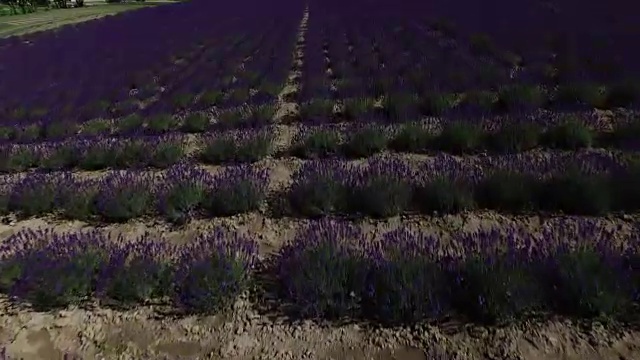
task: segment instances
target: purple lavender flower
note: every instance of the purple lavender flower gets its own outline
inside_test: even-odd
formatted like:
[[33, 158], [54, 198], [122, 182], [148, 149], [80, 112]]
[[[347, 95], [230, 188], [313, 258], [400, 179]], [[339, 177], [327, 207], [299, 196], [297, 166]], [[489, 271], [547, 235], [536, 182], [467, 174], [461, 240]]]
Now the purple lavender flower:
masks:
[[176, 286], [175, 300], [178, 305], [191, 312], [202, 312], [206, 313], [222, 311], [229, 308], [240, 294], [248, 289], [250, 278], [250, 272], [256, 262], [257, 244], [252, 240], [221, 228], [216, 228], [210, 233], [200, 238], [195, 242], [181, 250], [173, 282]]

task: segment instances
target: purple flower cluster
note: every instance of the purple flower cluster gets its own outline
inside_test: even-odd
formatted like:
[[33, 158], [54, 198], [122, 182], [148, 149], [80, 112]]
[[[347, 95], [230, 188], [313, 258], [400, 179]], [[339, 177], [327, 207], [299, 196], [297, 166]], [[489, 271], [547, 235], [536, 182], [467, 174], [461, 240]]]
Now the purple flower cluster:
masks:
[[0, 171], [8, 172], [21, 171], [33, 166], [41, 169], [54, 170], [77, 168], [85, 170], [98, 170], [108, 168], [134, 168], [157, 167], [163, 168], [172, 165], [185, 157], [184, 142], [182, 137], [175, 135], [163, 135], [159, 136], [143, 136], [116, 138], [82, 139], [72, 139], [59, 142], [44, 143], [27, 145], [3, 145], [0, 149], [0, 153], [6, 154], [6, 163], [0, 166]]
[[[247, 91], [255, 88], [256, 104], [274, 101], [275, 90], [285, 82], [295, 41], [296, 29], [302, 15], [303, 6], [281, 3], [269, 5], [248, 1], [214, 9], [205, 0], [147, 8], [94, 21], [66, 26], [60, 31], [27, 35], [19, 38], [0, 40], [0, 74], [3, 79], [0, 94], [3, 100], [0, 112], [3, 123], [10, 126], [27, 123], [80, 122], [92, 119], [124, 116], [142, 109], [145, 114], [170, 113], [222, 105], [218, 103], [203, 104], [198, 101], [200, 95], [208, 92], [231, 90], [222, 82], [226, 78], [236, 78], [235, 83]], [[23, 59], [50, 59], [52, 54], [57, 54], [58, 67], [44, 66], [40, 60], [27, 61]], [[244, 11], [247, 7], [255, 8], [257, 17]], [[90, 41], [75, 41], [80, 36]], [[248, 73], [259, 74], [256, 79]], [[281, 20], [276, 22], [272, 20], [274, 16]], [[30, 80], [24, 81], [27, 72]]]
[[440, 178], [453, 179], [462, 179], [474, 183], [497, 171], [509, 171], [532, 174], [544, 177], [559, 175], [578, 164], [580, 169], [586, 173], [610, 173], [622, 171], [628, 167], [624, 157], [604, 152], [588, 151], [577, 153], [558, 151], [551, 151], [542, 153], [533, 152], [509, 155], [478, 157], [467, 157], [463, 158], [445, 154], [440, 154], [422, 161], [414, 162], [404, 159], [400, 156], [380, 156], [371, 158], [363, 167], [349, 161], [337, 160], [318, 160], [305, 163], [293, 176], [294, 184], [307, 182], [313, 179], [324, 178], [332, 179], [341, 183], [354, 186], [365, 183], [369, 178], [379, 176], [391, 176], [395, 178], [410, 180], [415, 183], [421, 183]]
[[260, 130], [250, 130], [227, 132], [223, 132], [208, 134], [203, 140], [203, 147], [199, 155], [201, 160], [205, 163], [213, 164], [232, 163], [248, 163], [260, 160], [271, 154], [274, 137], [273, 129], [268, 128]]
[[[636, 230], [625, 235], [596, 220], [566, 218], [546, 225], [540, 233], [532, 233], [519, 226], [493, 227], [451, 234], [446, 238], [403, 227], [373, 237], [352, 223], [334, 220], [323, 220], [311, 223], [278, 251], [272, 269], [278, 282], [266, 284], [265, 291], [276, 290], [280, 300], [292, 305], [298, 315], [329, 318], [364, 317], [384, 323], [411, 323], [451, 316], [464, 316], [473, 321], [499, 322], [522, 318], [540, 312], [591, 318], [621, 319], [630, 313], [639, 299], [637, 289], [640, 279], [638, 264], [640, 237]], [[175, 305], [196, 312], [216, 312], [229, 307], [237, 296], [248, 289], [257, 260], [257, 243], [227, 228], [217, 228], [184, 246], [170, 245], [147, 235], [132, 241], [95, 231], [60, 233], [49, 230], [24, 230], [10, 237], [0, 247], [0, 290], [41, 308], [65, 306], [82, 302], [94, 297], [102, 301], [134, 304], [150, 300], [172, 299]]]
[[471, 158], [461, 158], [448, 155], [438, 155], [416, 164], [394, 156], [371, 158], [365, 166], [343, 161], [311, 161], [302, 166], [293, 176], [292, 184], [283, 195], [286, 204], [280, 210], [291, 215], [316, 216], [335, 214], [366, 215], [376, 217], [389, 217], [409, 212], [440, 213], [458, 212], [480, 208], [512, 212], [524, 212], [534, 210], [598, 215], [613, 211], [632, 211], [640, 206], [633, 188], [640, 180], [636, 166], [609, 154], [596, 152], [572, 153], [559, 152], [535, 153]]
[[47, 230], [25, 230], [11, 236], [0, 248], [0, 267], [2, 271], [0, 289], [15, 298], [28, 301], [36, 308], [49, 308], [77, 304], [95, 297], [104, 302], [113, 302], [137, 304], [150, 300], [173, 298], [176, 305], [190, 311], [205, 312], [215, 312], [224, 309], [242, 292], [246, 290], [250, 273], [255, 261], [257, 247], [254, 242], [222, 228], [218, 228], [194, 240], [194, 244], [179, 248], [145, 235], [130, 242], [122, 237], [115, 238], [97, 231], [58, 233]]
[[[309, 8], [312, 13], [307, 34], [307, 54], [303, 70], [301, 100], [305, 106], [315, 99], [331, 99], [342, 105], [353, 99], [382, 99], [382, 118], [392, 121], [416, 120], [421, 117], [449, 115], [457, 117], [481, 118], [496, 113], [509, 113], [519, 117], [530, 116], [547, 107], [559, 110], [630, 107], [640, 104], [639, 72], [637, 62], [625, 60], [637, 57], [628, 52], [628, 30], [621, 25], [631, 26], [625, 15], [610, 15], [613, 20], [603, 26], [602, 33], [587, 33], [574, 30], [590, 26], [573, 26], [584, 19], [575, 19], [567, 7], [562, 15], [545, 9], [539, 4], [529, 3], [523, 10], [504, 0], [493, 1], [486, 17], [492, 19], [491, 25], [463, 14], [458, 9], [469, 6], [479, 13], [487, 11], [465, 1], [454, 3], [439, 1], [423, 4], [413, 1], [396, 6], [385, 0], [357, 2], [350, 6], [340, 3], [311, 2]], [[582, 9], [581, 13], [597, 16], [593, 9]], [[315, 116], [303, 117], [302, 121], [316, 121]], [[610, 42], [603, 39], [617, 39]]]
[[627, 265], [638, 257], [638, 234], [631, 234], [625, 247], [615, 246], [613, 232], [589, 219], [576, 223], [566, 220], [537, 236], [519, 227], [489, 228], [469, 233], [456, 233], [448, 240], [402, 228], [384, 234], [381, 238], [371, 239], [352, 224], [332, 221], [321, 221], [311, 225], [280, 250], [276, 267], [281, 297], [295, 307], [298, 315], [316, 317], [364, 317], [387, 323], [411, 323], [448, 316], [465, 316], [474, 321], [491, 322], [512, 320], [538, 312], [552, 312], [583, 317], [600, 317], [619, 318], [629, 313], [637, 299], [638, 269]]
[[68, 172], [48, 173], [32, 173], [3, 185], [0, 204], [6, 203], [5, 210], [28, 216], [51, 214], [57, 214], [74, 219], [88, 220], [97, 217], [104, 220], [118, 222], [140, 217], [157, 214], [157, 210], [171, 220], [174, 213], [186, 211], [186, 215], [205, 214], [212, 216], [228, 216], [257, 210], [265, 199], [268, 180], [267, 171], [247, 166], [229, 167], [214, 175], [190, 164], [179, 164], [160, 175], [142, 171], [128, 171], [112, 172], [101, 178], [86, 179]]

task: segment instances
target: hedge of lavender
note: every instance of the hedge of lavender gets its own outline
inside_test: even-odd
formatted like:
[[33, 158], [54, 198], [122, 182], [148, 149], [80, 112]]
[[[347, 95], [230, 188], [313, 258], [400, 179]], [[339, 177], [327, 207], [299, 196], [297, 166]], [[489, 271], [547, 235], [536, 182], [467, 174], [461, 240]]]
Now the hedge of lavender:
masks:
[[196, 140], [197, 149], [188, 154], [189, 144], [185, 137], [175, 134], [156, 136], [138, 136], [121, 138], [83, 139], [68, 140], [57, 142], [22, 145], [8, 144], [0, 146], [0, 172], [7, 173], [21, 172], [29, 169], [52, 170], [67, 170], [74, 169], [91, 171], [111, 168], [116, 169], [168, 168], [187, 159], [195, 160], [205, 164], [249, 163], [261, 160], [272, 153], [273, 136], [268, 128], [264, 130], [249, 130], [233, 132], [221, 132], [209, 133]]
[[[494, 130], [494, 123], [480, 124], [470, 121], [455, 121], [443, 123], [441, 131], [433, 130], [436, 124], [409, 124], [398, 127], [385, 126], [379, 124], [350, 126], [342, 130], [335, 127], [319, 127], [303, 128], [294, 138], [292, 146], [285, 154], [303, 158], [320, 158], [331, 157], [364, 158], [386, 150], [411, 153], [432, 153], [443, 152], [455, 154], [502, 153], [514, 153], [540, 148], [571, 150], [591, 148], [605, 148], [633, 150], [638, 148], [639, 128], [636, 120], [620, 122], [613, 132], [598, 131], [580, 120], [571, 117], [546, 127], [536, 123], [507, 121]], [[208, 133], [195, 141], [199, 145], [195, 151], [188, 152], [190, 145], [185, 137], [174, 134], [92, 139], [68, 140], [57, 142], [19, 145], [7, 144], [0, 146], [0, 172], [11, 173], [30, 169], [53, 170], [76, 169], [84, 170], [154, 168], [168, 168], [186, 159], [191, 159], [207, 164], [246, 163], [256, 162], [274, 154], [273, 145], [275, 135], [271, 127], [258, 130], [245, 130]]]
[[290, 305], [298, 316], [329, 319], [360, 318], [370, 319], [386, 324], [405, 324], [456, 317], [484, 323], [501, 323], [533, 316], [550, 314], [611, 320], [635, 320], [631, 314], [637, 310], [640, 273], [638, 266], [638, 234], [634, 233], [626, 246], [617, 246], [612, 232], [588, 220], [582, 220], [577, 227], [567, 222], [554, 229], [547, 229], [538, 238], [517, 228], [494, 228], [452, 235], [448, 247], [438, 237], [401, 228], [384, 234], [380, 239], [371, 239], [350, 223], [316, 222], [279, 250], [276, 268], [280, 298]]
[[[310, 18], [306, 39], [306, 56], [301, 76], [302, 88], [299, 99], [302, 104], [302, 121], [312, 123], [362, 119], [377, 117], [390, 122], [411, 121], [427, 116], [460, 115], [478, 119], [491, 114], [502, 113], [519, 114], [535, 112], [543, 107], [558, 112], [593, 109], [637, 108], [640, 103], [638, 56], [631, 51], [630, 32], [635, 34], [629, 17], [598, 6], [580, 9], [577, 16], [568, 4], [531, 2], [517, 7], [505, 0], [494, 0], [482, 7], [467, 0], [422, 2], [411, 1], [398, 5], [386, 0], [366, 1], [359, 1], [346, 5], [336, 1], [310, 1], [309, 8], [314, 17]], [[583, 30], [590, 27], [590, 21], [598, 22], [600, 31], [596, 33]], [[461, 13], [462, 8], [473, 9], [469, 14], [484, 14], [479, 17]], [[635, 5], [625, 5], [625, 12], [635, 12]], [[331, 108], [334, 103], [340, 105], [341, 111], [334, 113]], [[606, 12], [608, 22], [599, 17]]]
[[209, 216], [228, 216], [257, 210], [266, 197], [267, 171], [245, 166], [227, 168], [216, 174], [212, 174], [197, 167], [181, 164], [160, 175], [134, 171], [112, 173], [101, 179], [83, 179], [69, 172], [49, 173], [31, 173], [20, 179], [8, 180], [0, 189], [0, 213], [14, 212], [21, 216], [38, 216], [54, 214], [70, 219], [89, 220], [95, 219], [110, 222], [121, 222], [136, 218], [151, 216], [160, 216], [168, 220], [182, 223], [194, 217]]
[[[479, 92], [469, 91], [465, 93], [412, 93], [397, 95], [387, 95], [382, 103], [374, 106], [373, 98], [366, 99], [367, 94], [356, 94], [352, 97], [339, 99], [343, 105], [341, 112], [335, 112], [333, 107], [335, 101], [324, 99], [319, 90], [314, 90], [318, 97], [309, 99], [301, 107], [301, 121], [308, 124], [317, 124], [341, 122], [365, 122], [373, 120], [386, 123], [403, 123], [430, 117], [470, 117], [476, 119], [491, 116], [509, 115], [522, 117], [532, 115], [542, 110], [551, 111], [568, 108], [572, 111], [585, 111], [594, 109], [609, 110], [630, 106], [632, 102], [640, 101], [640, 86], [628, 91], [633, 93], [625, 96], [634, 100], [617, 100], [612, 96], [624, 96], [617, 93], [615, 89], [610, 90], [610, 95], [601, 92], [601, 86], [592, 85], [587, 90], [561, 87], [554, 93], [542, 95], [542, 99], [538, 97], [532, 98], [530, 92], [539, 88], [504, 87], [497, 93], [487, 91]], [[384, 89], [383, 93], [393, 92], [393, 89]], [[412, 91], [401, 87], [399, 91]], [[386, 75], [394, 79], [398, 75]], [[614, 106], [610, 103], [621, 103]], [[588, 91], [595, 92], [593, 96]]]
[[0, 213], [13, 213], [25, 217], [51, 214], [72, 219], [121, 222], [136, 218], [161, 217], [172, 222], [183, 223], [193, 218], [227, 216], [264, 210], [265, 202], [271, 214], [310, 217], [336, 215], [383, 217], [414, 213], [445, 214], [477, 209], [490, 209], [506, 213], [545, 212], [588, 215], [601, 215], [614, 212], [634, 212], [640, 209], [640, 198], [635, 195], [640, 181], [637, 158], [600, 152], [548, 152], [461, 159], [443, 154], [417, 163], [394, 157], [373, 158], [363, 166], [345, 161], [313, 161], [305, 163], [294, 175], [291, 185], [273, 196], [266, 196], [270, 172], [265, 168], [243, 165], [222, 168], [219, 173], [211, 173], [199, 167], [181, 163], [161, 173], [134, 170], [122, 172], [115, 171], [101, 177], [90, 178], [64, 171], [51, 173], [34, 172], [14, 177], [5, 177], [0, 188]]
[[19, 144], [36, 144], [40, 142], [53, 142], [80, 138], [84, 140], [89, 139], [99, 139], [111, 136], [123, 137], [160, 135], [182, 133], [195, 134], [218, 130], [241, 129], [249, 129], [267, 126], [271, 124], [275, 109], [272, 104], [259, 104], [250, 102], [240, 104], [241, 106], [223, 111], [219, 111], [213, 115], [207, 112], [199, 111], [191, 111], [187, 114], [172, 115], [168, 112], [152, 113], [146, 116], [141, 112], [135, 112], [115, 119], [96, 118], [80, 123], [65, 121], [58, 121], [5, 125], [0, 125], [0, 143]]
[[[204, 0], [143, 9], [89, 22], [70, 25], [56, 32], [42, 32], [0, 41], [0, 72], [4, 80], [0, 89], [4, 103], [0, 107], [3, 129], [13, 133], [8, 135], [27, 142], [31, 138], [53, 138], [69, 136], [77, 129], [94, 120], [120, 118], [139, 112], [145, 119], [145, 124], [133, 122], [111, 130], [124, 132], [142, 128], [153, 133], [162, 133], [178, 127], [188, 131], [198, 131], [205, 125], [195, 120], [177, 124], [177, 119], [198, 111], [235, 108], [241, 105], [268, 106], [275, 101], [288, 73], [298, 25], [304, 8], [303, 4], [275, 3], [268, 6], [250, 1], [232, 4], [212, 11], [211, 4]], [[52, 53], [65, 54], [58, 67], [43, 66], [39, 61], [23, 62], [24, 58], [37, 59], [50, 58]], [[98, 46], [93, 42], [76, 43], [78, 33], [85, 37], [106, 39]], [[260, 10], [255, 15], [243, 11], [247, 6]], [[29, 81], [25, 81], [24, 73], [30, 73]], [[22, 72], [8, 71], [20, 67]], [[74, 43], [72, 52], [66, 49]], [[27, 127], [29, 134], [22, 133]], [[14, 126], [20, 131], [11, 131]], [[281, 21], [274, 21], [276, 15]]]
[[293, 176], [293, 182], [282, 195], [285, 200], [278, 204], [277, 210], [283, 214], [308, 217], [331, 215], [354, 215], [378, 217], [388, 217], [406, 213], [445, 214], [477, 209], [490, 209], [509, 213], [538, 212], [559, 212], [567, 214], [600, 215], [617, 211], [633, 212], [640, 209], [640, 202], [636, 194], [640, 180], [637, 162], [624, 162], [614, 156], [598, 153], [561, 153], [530, 154], [460, 160], [450, 156], [439, 156], [426, 161], [421, 165], [414, 166], [398, 158], [380, 158], [371, 160], [365, 167], [342, 161], [313, 161], [305, 164]]
[[304, 128], [296, 135], [290, 154], [303, 158], [343, 157], [360, 158], [367, 157], [386, 150], [391, 151], [411, 153], [433, 153], [442, 152], [461, 155], [466, 154], [491, 153], [497, 154], [514, 153], [540, 148], [571, 150], [590, 148], [615, 148], [627, 150], [637, 150], [640, 136], [637, 120], [618, 123], [613, 131], [597, 131], [577, 117], [568, 116], [554, 124], [543, 126], [543, 122], [510, 119], [506, 120], [496, 128], [488, 127], [496, 124], [482, 124], [478, 122], [454, 120], [444, 122], [439, 131], [434, 130], [436, 124], [427, 124], [413, 123], [400, 126], [391, 126], [379, 124], [358, 124], [341, 129], [333, 126], [325, 126]]
[[174, 305], [190, 312], [208, 313], [221, 311], [229, 307], [240, 293], [247, 290], [250, 284], [250, 272], [256, 259], [257, 247], [255, 242], [221, 228], [217, 228], [184, 246], [173, 246], [147, 235], [132, 241], [111, 237], [96, 231], [56, 233], [46, 230], [25, 230], [13, 235], [2, 244], [0, 261], [1, 275], [0, 290], [13, 298], [27, 301], [37, 309], [46, 309], [77, 305], [95, 298], [106, 304], [134, 305], [153, 300], [160, 301], [170, 300]]
[[237, 163], [248, 163], [255, 162], [264, 158], [272, 153], [274, 135], [271, 130], [249, 131], [218, 134], [205, 138], [203, 149], [199, 152], [198, 156], [202, 162], [210, 164]]
[[613, 230], [589, 219], [576, 222], [562, 220], [535, 235], [517, 227], [493, 228], [451, 234], [447, 239], [403, 228], [384, 233], [380, 238], [371, 238], [350, 222], [317, 221], [300, 231], [294, 239], [286, 243], [268, 263], [276, 282], [256, 282], [253, 270], [257, 264], [257, 243], [228, 229], [217, 228], [184, 246], [170, 245], [147, 235], [133, 241], [110, 237], [96, 231], [57, 233], [45, 230], [23, 230], [6, 240], [0, 250], [0, 290], [16, 301], [26, 301], [38, 309], [50, 309], [97, 300], [104, 304], [133, 305], [151, 302], [170, 304], [189, 312], [214, 313], [228, 309], [240, 294], [255, 287], [273, 294], [297, 316], [330, 319], [367, 319], [387, 325], [406, 324], [460, 317], [472, 322], [499, 323], [552, 314], [602, 320], [635, 320], [631, 314], [638, 309], [640, 276], [637, 232], [621, 239]]

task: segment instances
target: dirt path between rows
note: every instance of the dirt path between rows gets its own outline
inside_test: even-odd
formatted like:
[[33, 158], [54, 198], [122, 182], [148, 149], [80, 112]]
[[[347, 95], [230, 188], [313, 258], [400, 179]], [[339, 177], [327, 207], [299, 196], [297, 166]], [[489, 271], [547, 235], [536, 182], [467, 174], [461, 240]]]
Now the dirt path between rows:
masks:
[[411, 328], [374, 330], [358, 324], [327, 327], [308, 322], [293, 325], [258, 313], [247, 302], [239, 300], [232, 314], [208, 317], [160, 318], [152, 307], [139, 308], [134, 311], [118, 311], [107, 309], [72, 309], [50, 313], [39, 313], [23, 310], [16, 312], [4, 305], [0, 323], [0, 342], [8, 345], [7, 350], [10, 355], [26, 359], [58, 360], [66, 353], [86, 359], [305, 359], [401, 360], [437, 359], [436, 354], [447, 354], [452, 359], [568, 359], [582, 360], [597, 359], [637, 359], [640, 355], [640, 334], [635, 331], [613, 332], [596, 325], [585, 328], [559, 321], [542, 324], [532, 324], [499, 329], [453, 326], [449, 329], [445, 327], [423, 326]]

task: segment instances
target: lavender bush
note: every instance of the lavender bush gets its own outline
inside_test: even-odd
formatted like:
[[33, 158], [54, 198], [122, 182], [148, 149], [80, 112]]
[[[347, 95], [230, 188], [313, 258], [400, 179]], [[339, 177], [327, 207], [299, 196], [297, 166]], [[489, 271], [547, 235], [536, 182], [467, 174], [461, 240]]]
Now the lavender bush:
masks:
[[[117, 155], [118, 152], [114, 149], [115, 145], [113, 141], [105, 140], [106, 141], [91, 142], [87, 141], [79, 143], [80, 152], [78, 164], [78, 167], [83, 170], [98, 170], [114, 166], [118, 155], [114, 156], [114, 151]], [[143, 156], [147, 156], [146, 152]]]
[[139, 132], [143, 127], [144, 123], [144, 119], [139, 113], [135, 113], [127, 116], [117, 121], [115, 125], [116, 127], [116, 133], [123, 135], [128, 134]]
[[568, 249], [565, 245], [556, 249], [552, 256], [546, 259], [546, 287], [547, 295], [554, 302], [555, 310], [563, 314], [577, 316], [582, 318], [601, 317], [607, 319], [618, 318], [632, 308], [632, 299], [629, 295], [634, 291], [630, 282], [633, 273], [627, 268], [623, 257], [610, 249], [611, 245], [603, 244], [580, 245], [577, 249]]
[[630, 189], [625, 183], [635, 184], [635, 166], [618, 162], [614, 157], [585, 154], [581, 169], [572, 164], [575, 158], [571, 155], [557, 155], [533, 164], [523, 157], [489, 157], [458, 162], [455, 158], [442, 156], [427, 161], [421, 172], [395, 157], [388, 160], [374, 159], [365, 167], [353, 166], [347, 162], [335, 161], [316, 161], [305, 164], [293, 177], [294, 181], [285, 194], [286, 211], [292, 214], [312, 217], [331, 214], [355, 214], [378, 217], [384, 217], [415, 211], [426, 213], [454, 213], [478, 207], [511, 212], [542, 211], [562, 212], [566, 214], [585, 214], [596, 215], [639, 207], [634, 197], [625, 198], [620, 189]]
[[209, 164], [238, 163], [246, 163], [255, 162], [264, 158], [270, 154], [274, 137], [270, 130], [262, 131], [253, 131], [232, 133], [216, 134], [206, 137], [204, 141], [204, 146], [199, 155], [202, 162]]
[[476, 204], [470, 184], [466, 181], [445, 176], [439, 176], [423, 184], [416, 186], [414, 190], [413, 202], [419, 211], [429, 214], [433, 213], [438, 214], [452, 214], [474, 209]]
[[153, 153], [152, 145], [142, 140], [134, 138], [130, 141], [123, 142], [117, 149], [112, 161], [114, 165], [119, 168], [140, 168], [149, 163]]
[[139, 304], [151, 299], [160, 299], [172, 295], [173, 266], [167, 258], [175, 250], [173, 246], [150, 239], [149, 235], [145, 235], [135, 241], [114, 246], [110, 250], [108, 261], [97, 276], [96, 296], [101, 299], [118, 302], [127, 305]]
[[166, 137], [158, 139], [160, 140], [153, 149], [152, 155], [148, 165], [158, 168], [166, 168], [177, 163], [185, 157], [185, 146], [182, 140], [175, 138]]
[[334, 104], [332, 101], [325, 99], [316, 99], [302, 105], [300, 111], [300, 116], [303, 122], [308, 123], [325, 123], [330, 121], [333, 116], [333, 112]]
[[178, 120], [169, 114], [163, 114], [158, 114], [145, 120], [146, 131], [151, 134], [163, 134], [178, 129], [180, 124]]
[[311, 217], [325, 215], [336, 212], [341, 212], [345, 211], [347, 205], [346, 200], [346, 195], [347, 187], [344, 180], [344, 176], [348, 174], [348, 170], [341, 162], [322, 162], [318, 161], [305, 164], [294, 176], [294, 182], [286, 194], [286, 200], [284, 203], [285, 208], [279, 210], [285, 213], [294, 214], [298, 214]]
[[373, 125], [359, 128], [351, 129], [342, 150], [345, 155], [349, 157], [359, 158], [368, 157], [384, 150], [387, 148], [388, 142], [387, 130], [383, 127]]
[[536, 123], [516, 122], [517, 123], [508, 124], [502, 127], [496, 132], [486, 137], [488, 144], [487, 148], [488, 148], [501, 153], [516, 153], [526, 151], [535, 148], [540, 144], [542, 135], [542, 129]]
[[213, 177], [205, 171], [189, 166], [181, 164], [170, 169], [163, 179], [159, 194], [158, 209], [160, 214], [164, 216], [169, 221], [177, 223], [184, 223], [196, 215], [203, 203], [206, 195], [214, 181]]
[[51, 176], [39, 173], [34, 173], [28, 175], [13, 187], [9, 199], [8, 206], [9, 210], [14, 211], [26, 217], [33, 216], [41, 216], [55, 211], [55, 202], [59, 184], [64, 181], [65, 175]]
[[217, 312], [229, 308], [237, 296], [249, 289], [251, 282], [250, 272], [255, 264], [257, 252], [257, 244], [253, 241], [234, 233], [225, 232], [224, 229], [218, 228], [212, 232], [202, 237], [192, 244], [184, 248], [180, 253], [173, 280], [176, 287], [174, 298], [177, 304], [189, 312], [206, 313]]
[[[489, 151], [496, 154], [508, 154], [517, 153], [541, 147], [553, 149], [576, 150], [593, 147], [629, 150], [635, 148], [635, 119], [620, 121], [612, 131], [595, 130], [596, 124], [591, 124], [593, 119], [563, 116], [558, 120], [545, 117], [538, 119], [541, 124], [504, 118], [501, 125], [492, 120], [479, 124], [470, 120], [447, 122], [439, 133], [430, 126], [411, 124], [402, 126], [396, 130], [375, 125], [365, 126], [360, 125], [343, 131], [337, 129], [320, 127], [306, 128], [296, 135], [290, 153], [295, 156], [305, 158], [324, 158], [339, 155], [347, 157], [367, 157], [386, 150], [417, 153], [442, 152], [457, 154], [473, 154]], [[85, 139], [35, 144], [7, 144], [0, 146], [0, 172], [11, 173], [20, 172], [33, 168], [45, 170], [69, 170], [75, 168], [86, 170], [99, 170], [109, 168], [132, 169], [151, 167], [167, 168], [187, 157], [185, 138], [174, 134], [157, 136], [143, 136]], [[254, 162], [271, 154], [274, 138], [270, 130], [246, 130], [239, 132], [208, 135], [204, 138], [204, 147], [197, 152], [197, 158], [204, 163], [218, 164], [225, 163]], [[634, 158], [633, 153], [622, 153], [621, 157]]]
[[209, 119], [206, 115], [199, 113], [194, 113], [188, 115], [184, 120], [182, 126], [182, 131], [188, 133], [202, 133], [206, 131], [209, 127], [210, 123]]
[[108, 258], [107, 239], [104, 235], [94, 232], [61, 234], [39, 231], [23, 231], [9, 238], [3, 247], [1, 264], [3, 276], [2, 284], [3, 290], [8, 291], [10, 295], [27, 300], [37, 309], [46, 309], [74, 304], [78, 304], [90, 297], [95, 289], [96, 275], [105, 267]]
[[229, 167], [215, 176], [211, 185], [205, 195], [203, 202], [204, 209], [212, 216], [230, 216], [253, 211], [257, 211], [266, 198], [266, 193], [268, 182], [268, 172], [264, 170], [245, 166]]
[[152, 209], [154, 190], [151, 184], [153, 179], [144, 176], [138, 177], [131, 173], [121, 174], [116, 173], [106, 178], [100, 186], [100, 189], [95, 198], [95, 213], [108, 221], [119, 222], [126, 221], [138, 217], [149, 214]]
[[442, 131], [436, 139], [437, 144], [437, 148], [450, 153], [457, 154], [468, 153], [479, 149], [483, 141], [482, 137], [484, 135], [480, 127], [470, 124], [457, 122], [453, 122], [445, 125]]
[[370, 163], [368, 167], [358, 172], [351, 178], [350, 191], [346, 192], [347, 196], [346, 201], [348, 205], [347, 210], [351, 213], [355, 213], [366, 214], [375, 217], [387, 217], [394, 216], [409, 210], [412, 198], [412, 188], [410, 183], [406, 180], [411, 172], [410, 168], [405, 164], [400, 162], [390, 161], [391, 162]]
[[371, 266], [365, 284], [365, 292], [362, 303], [362, 312], [365, 317], [390, 325], [438, 319], [451, 312], [449, 300], [450, 281], [447, 277], [447, 263], [443, 261], [438, 261], [436, 256], [438, 243], [435, 238], [411, 233], [405, 229], [386, 233], [381, 240], [368, 246], [367, 255], [371, 260]]
[[53, 146], [49, 146], [39, 152], [41, 157], [38, 168], [39, 167], [45, 170], [68, 170], [77, 166], [79, 162], [79, 154], [76, 144], [64, 143], [55, 148]]
[[29, 169], [37, 164], [37, 154], [33, 149], [9, 145], [10, 146], [3, 146], [0, 150], [0, 172], [7, 173], [23, 171]]
[[389, 143], [389, 148], [399, 152], [424, 153], [428, 150], [433, 147], [435, 135], [427, 129], [417, 124], [408, 124], [399, 128], [397, 133]]
[[111, 134], [112, 130], [112, 124], [104, 119], [92, 119], [82, 124], [80, 132], [80, 135], [87, 137], [103, 135], [107, 135]]
[[306, 128], [297, 133], [293, 141], [293, 145], [291, 151], [294, 156], [305, 158], [325, 158], [337, 155], [340, 151], [341, 141], [340, 134], [337, 130], [319, 127], [315, 128]]
[[496, 228], [472, 233], [460, 234], [456, 239], [471, 251], [467, 251], [464, 257], [455, 260], [448, 275], [452, 285], [450, 301], [457, 311], [475, 321], [486, 323], [505, 323], [547, 309], [543, 295], [544, 287], [539, 283], [540, 272], [538, 260], [531, 250], [523, 247], [517, 241], [524, 243], [531, 242], [530, 235], [526, 234], [521, 238], [500, 234]]
[[91, 219], [95, 212], [95, 200], [98, 193], [99, 182], [91, 180], [80, 180], [71, 176], [68, 176], [58, 183], [58, 190], [56, 194], [55, 206], [58, 210], [61, 216], [68, 219], [75, 220], [87, 221]]
[[537, 109], [547, 102], [547, 97], [542, 88], [535, 86], [530, 86], [519, 84], [517, 85], [505, 86], [500, 89], [498, 93], [498, 100], [495, 106], [500, 110], [506, 111], [531, 110]]
[[592, 146], [594, 142], [594, 136], [591, 130], [575, 118], [569, 117], [565, 119], [565, 121], [542, 135], [544, 144], [550, 147], [575, 150], [574, 149], [586, 148]]
[[[624, 246], [616, 244], [613, 230], [592, 220], [575, 223], [560, 220], [546, 226], [539, 237], [519, 227], [492, 228], [456, 233], [449, 241], [403, 228], [386, 233], [380, 239], [368, 239], [355, 224], [332, 220], [313, 222], [279, 250], [273, 265], [277, 294], [299, 316], [318, 318], [365, 318], [388, 325], [407, 324], [458, 316], [480, 323], [504, 323], [537, 314], [557, 314], [605, 320], [625, 320], [638, 304], [638, 234], [632, 234]], [[257, 243], [225, 228], [217, 228], [181, 249], [157, 241], [146, 235], [130, 243], [95, 231], [65, 233], [25, 230], [12, 235], [0, 247], [0, 291], [29, 302], [39, 310], [81, 303], [94, 297], [105, 301], [131, 305], [153, 299], [172, 298], [176, 305], [189, 312], [212, 313], [228, 308], [236, 297], [252, 286], [251, 272], [256, 263]]]
[[535, 190], [536, 178], [528, 174], [522, 174], [518, 173], [498, 171], [486, 177], [474, 190], [474, 196], [477, 202], [480, 207], [515, 213], [520, 212], [526, 212], [531, 210], [535, 207], [536, 195]]
[[278, 283], [278, 293], [283, 300], [291, 304], [295, 313], [299, 316], [337, 318], [357, 315], [367, 276], [367, 262], [360, 254], [362, 249], [358, 250], [358, 245], [363, 245], [363, 234], [353, 226], [345, 223], [335, 224], [327, 221], [315, 223], [298, 234], [294, 240], [284, 245], [279, 251], [275, 272]]
[[0, 290], [27, 302], [39, 309], [57, 308], [86, 301], [94, 297], [106, 302], [127, 305], [139, 304], [152, 299], [173, 298], [175, 305], [197, 312], [214, 312], [222, 310], [250, 285], [250, 271], [254, 264], [257, 247], [253, 241], [221, 228], [216, 228], [209, 234], [202, 236], [196, 242], [178, 251], [174, 246], [159, 242], [146, 235], [128, 243], [124, 238], [112, 238], [101, 232], [91, 231], [59, 233], [43, 230], [25, 230], [10, 236], [0, 249]]
[[455, 234], [453, 240], [462, 252], [445, 251], [441, 239], [401, 229], [386, 233], [381, 240], [370, 242], [355, 226], [327, 220], [315, 223], [299, 233], [297, 237], [281, 249], [275, 267], [280, 295], [300, 316], [333, 318], [362, 317], [386, 324], [408, 324], [454, 316], [463, 316], [472, 321], [484, 323], [504, 323], [542, 313], [556, 313], [581, 317], [621, 320], [632, 311], [638, 293], [633, 288], [638, 278], [637, 268], [626, 265], [637, 252], [636, 247], [620, 248], [610, 243], [612, 233], [600, 225], [587, 221], [578, 225], [558, 224], [559, 228], [548, 228], [541, 239], [536, 239], [522, 228], [489, 228], [475, 232]]

